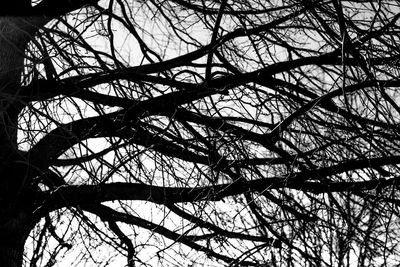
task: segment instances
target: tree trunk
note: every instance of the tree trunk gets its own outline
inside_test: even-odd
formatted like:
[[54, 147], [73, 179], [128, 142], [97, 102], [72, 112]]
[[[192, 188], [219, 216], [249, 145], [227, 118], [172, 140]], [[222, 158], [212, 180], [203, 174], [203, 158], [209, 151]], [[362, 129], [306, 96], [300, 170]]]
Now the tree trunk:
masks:
[[0, 262], [1, 266], [8, 267], [21, 267], [23, 263], [24, 244], [26, 238], [22, 236], [18, 233], [15, 233], [14, 229], [11, 231], [7, 232], [8, 229], [4, 228], [0, 230]]
[[23, 260], [23, 252], [24, 246], [19, 244], [18, 245], [8, 244], [10, 245], [1, 246], [0, 249], [0, 261], [3, 267], [18, 267], [22, 266]]
[[[0, 266], [8, 267], [11, 266], [22, 266], [23, 262], [24, 244], [31, 228], [33, 224], [30, 217], [32, 213], [32, 205], [34, 201], [34, 195], [26, 193], [31, 191], [30, 187], [32, 182], [27, 180], [27, 176], [29, 161], [24, 159], [21, 152], [18, 150], [17, 135], [18, 117], [19, 113], [25, 105], [20, 96], [21, 84], [21, 76], [23, 72], [24, 64], [24, 54], [28, 43], [36, 32], [38, 28], [46, 22], [46, 18], [34, 17], [29, 18], [23, 17], [0, 17]], [[20, 0], [12, 0], [18, 3]]]

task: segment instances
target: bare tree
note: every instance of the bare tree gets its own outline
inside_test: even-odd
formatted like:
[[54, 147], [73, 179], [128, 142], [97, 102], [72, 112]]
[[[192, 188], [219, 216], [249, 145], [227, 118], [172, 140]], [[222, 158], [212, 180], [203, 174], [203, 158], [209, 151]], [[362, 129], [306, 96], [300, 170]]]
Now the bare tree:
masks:
[[312, 0], [272, 1], [248, 0], [239, 1], [139, 0], [45, 0], [39, 1], [13, 0], [0, 9], [0, 266], [55, 266], [59, 263], [74, 266], [158, 266], [398, 266], [400, 236], [399, 205], [400, 123], [399, 88], [400, 32], [400, 4], [396, 1], [316, 1]]

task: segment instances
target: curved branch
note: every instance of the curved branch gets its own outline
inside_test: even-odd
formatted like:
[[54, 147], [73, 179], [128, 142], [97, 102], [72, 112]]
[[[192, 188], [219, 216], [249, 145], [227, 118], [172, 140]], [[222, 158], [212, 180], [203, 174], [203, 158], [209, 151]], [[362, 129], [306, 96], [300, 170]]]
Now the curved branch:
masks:
[[219, 235], [224, 236], [230, 238], [235, 238], [243, 240], [248, 240], [262, 242], [271, 244], [271, 246], [276, 247], [281, 247], [280, 241], [275, 239], [262, 236], [254, 236], [246, 234], [233, 232], [223, 229], [216, 225], [212, 223], [202, 220], [202, 219], [190, 214], [183, 210], [172, 204], [171, 205], [167, 204], [166, 207], [173, 211], [177, 215], [195, 224], [200, 227], [205, 228], [213, 232], [207, 236], [213, 237]]
[[[85, 210], [92, 213], [97, 215], [104, 221], [117, 221], [138, 226], [156, 233], [176, 242], [184, 244], [193, 249], [199, 251], [203, 252], [210, 256], [228, 263], [234, 262], [235, 259], [217, 253], [211, 249], [200, 245], [195, 242], [187, 237], [179, 234], [168, 229], [162, 226], [132, 215], [116, 211], [106, 206], [102, 205], [87, 205], [82, 207]], [[249, 262], [241, 262], [247, 266], [252, 266], [256, 264]]]

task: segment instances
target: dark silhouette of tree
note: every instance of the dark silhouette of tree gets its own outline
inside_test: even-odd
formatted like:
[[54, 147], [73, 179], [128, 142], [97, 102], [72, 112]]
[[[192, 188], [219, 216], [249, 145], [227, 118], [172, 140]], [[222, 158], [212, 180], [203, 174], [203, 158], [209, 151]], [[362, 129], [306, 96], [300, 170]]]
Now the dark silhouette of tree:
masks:
[[312, 0], [272, 1], [248, 0], [239, 1], [139, 0], [46, 0], [38, 1], [12, 0], [0, 9], [0, 266], [55, 266], [59, 263], [74, 266], [272, 266], [399, 266], [400, 238], [399, 180], [400, 146], [399, 66], [400, 54], [400, 4], [395, 1], [316, 1]]

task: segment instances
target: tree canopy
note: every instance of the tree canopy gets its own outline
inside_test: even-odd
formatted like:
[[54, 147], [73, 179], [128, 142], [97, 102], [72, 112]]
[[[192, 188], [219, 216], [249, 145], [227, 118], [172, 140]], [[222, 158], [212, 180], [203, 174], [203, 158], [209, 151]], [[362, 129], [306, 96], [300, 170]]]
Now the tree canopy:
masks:
[[399, 66], [400, 58], [400, 4], [396, 1], [329, 0], [325, 1], [304, 0], [272, 1], [249, 0], [235, 1], [147, 0], [48, 0], [36, 1], [14, 0], [0, 11], [0, 259], [7, 266], [134, 266], [399, 266], [400, 238], [399, 182], [400, 146]]

